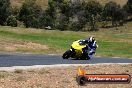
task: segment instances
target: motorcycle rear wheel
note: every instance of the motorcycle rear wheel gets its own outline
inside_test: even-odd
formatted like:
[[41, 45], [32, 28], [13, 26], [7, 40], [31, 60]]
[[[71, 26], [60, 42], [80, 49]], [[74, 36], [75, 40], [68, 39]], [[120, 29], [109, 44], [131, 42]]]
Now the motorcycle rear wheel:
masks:
[[67, 59], [70, 58], [71, 54], [71, 50], [67, 50], [63, 55], [62, 57], [63, 59]]

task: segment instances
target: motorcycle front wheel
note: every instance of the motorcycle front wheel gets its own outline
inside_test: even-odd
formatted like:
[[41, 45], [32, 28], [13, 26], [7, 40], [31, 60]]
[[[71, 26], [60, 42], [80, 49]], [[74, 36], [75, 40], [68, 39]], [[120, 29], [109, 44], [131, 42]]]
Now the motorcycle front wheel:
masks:
[[90, 58], [87, 53], [83, 53], [82, 57], [80, 57], [84, 59], [82, 60], [89, 60]]

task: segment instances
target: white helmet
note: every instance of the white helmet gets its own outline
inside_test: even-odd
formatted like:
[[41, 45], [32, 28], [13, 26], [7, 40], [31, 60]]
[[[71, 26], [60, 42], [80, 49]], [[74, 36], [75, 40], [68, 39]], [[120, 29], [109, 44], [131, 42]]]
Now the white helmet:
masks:
[[89, 40], [91, 42], [95, 41], [95, 38], [94, 37], [90, 37]]

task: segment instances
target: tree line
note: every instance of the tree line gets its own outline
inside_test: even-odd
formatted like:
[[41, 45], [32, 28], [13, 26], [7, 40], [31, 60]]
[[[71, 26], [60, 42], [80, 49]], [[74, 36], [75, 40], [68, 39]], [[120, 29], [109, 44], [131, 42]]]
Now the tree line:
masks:
[[[0, 0], [0, 25], [6, 25], [15, 27], [21, 24], [22, 26], [23, 24], [26, 28], [30, 27], [35, 28], [40, 28], [45, 29], [45, 27], [49, 26], [53, 29], [65, 30], [80, 31], [95, 31], [99, 29], [99, 27], [111, 27], [123, 26], [124, 23], [126, 23], [132, 19], [132, 0], [128, 0], [126, 4], [125, 5], [121, 7], [120, 5], [116, 3], [111, 1], [105, 4], [104, 6], [102, 5], [98, 2], [94, 0], [87, 1], [87, 2], [83, 0], [84, 1], [78, 0], [48, 0], [48, 7], [44, 11], [37, 3], [36, 5], [36, 0], [25, 0], [25, 1], [20, 8], [15, 7], [11, 7], [10, 2], [10, 0]], [[112, 24], [110, 25], [108, 26], [108, 24]]]

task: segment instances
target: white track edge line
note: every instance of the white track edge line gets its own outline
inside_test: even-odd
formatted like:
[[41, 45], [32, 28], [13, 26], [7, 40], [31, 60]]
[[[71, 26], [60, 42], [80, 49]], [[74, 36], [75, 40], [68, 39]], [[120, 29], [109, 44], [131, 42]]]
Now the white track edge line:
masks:
[[0, 71], [14, 71], [18, 69], [21, 70], [35, 69], [48, 68], [56, 68], [63, 67], [61, 68], [72, 66], [76, 66], [74, 67], [79, 66], [83, 66], [96, 65], [109, 65], [113, 64], [124, 65], [132, 64], [132, 63], [99, 63], [95, 64], [62, 64], [48, 65], [40, 65], [26, 66], [19, 66], [5, 67], [0, 67]]

